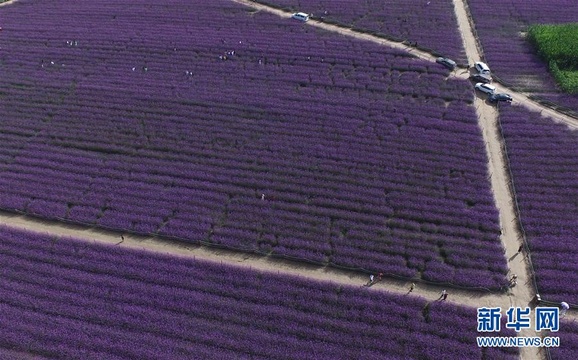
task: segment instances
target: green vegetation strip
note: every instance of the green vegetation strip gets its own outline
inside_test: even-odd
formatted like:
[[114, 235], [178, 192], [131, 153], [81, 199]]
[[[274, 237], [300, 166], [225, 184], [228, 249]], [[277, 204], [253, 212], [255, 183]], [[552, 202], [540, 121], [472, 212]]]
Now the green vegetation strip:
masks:
[[539, 55], [549, 64], [550, 70], [563, 90], [570, 93], [578, 93], [578, 23], [569, 23], [571, 24], [551, 25], [534, 25], [529, 28], [528, 35], [529, 40], [535, 47]]

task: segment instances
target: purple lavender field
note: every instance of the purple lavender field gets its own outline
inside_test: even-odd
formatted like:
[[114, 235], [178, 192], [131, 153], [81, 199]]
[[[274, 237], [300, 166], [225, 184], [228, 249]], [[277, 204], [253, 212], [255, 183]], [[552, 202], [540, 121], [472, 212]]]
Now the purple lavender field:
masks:
[[573, 285], [578, 284], [578, 210], [578, 132], [570, 130], [564, 125], [555, 123], [551, 120], [517, 106], [500, 108], [500, 115], [521, 214], [521, 221], [526, 233], [537, 275], [537, 284], [542, 298], [554, 301], [563, 301], [578, 304], [578, 289]]
[[467, 0], [475, 23], [475, 27], [481, 42], [486, 60], [493, 73], [511, 85], [522, 90], [527, 91], [544, 99], [569, 108], [578, 113], [578, 96], [565, 94], [560, 91], [553, 77], [549, 72], [547, 64], [539, 58], [524, 35], [529, 25], [538, 24], [558, 24], [578, 21], [578, 2], [571, 0], [538, 0], [534, 1], [518, 0], [501, 1], [497, 0]]
[[471, 287], [498, 288], [505, 284], [506, 263], [499, 237], [498, 217], [489, 185], [484, 147], [471, 104], [473, 97], [470, 83], [448, 78], [445, 68], [388, 48], [331, 34], [227, 1], [201, 2], [137, 0], [121, 4], [93, 0], [38, 2], [23, 0], [2, 9], [1, 68], [7, 74], [0, 79], [0, 139], [0, 208], [51, 218], [139, 233], [181, 238], [191, 242], [206, 242], [239, 249]]
[[377, 0], [362, 1], [328, 0], [259, 0], [260, 3], [269, 4], [286, 9], [305, 12], [324, 19], [360, 30], [374, 32], [388, 37], [417, 43], [417, 47], [430, 49], [445, 56], [450, 57], [459, 62], [467, 62], [460, 35], [458, 29], [452, 0], [422, 1], [391, 0], [386, 2]]
[[553, 336], [556, 336], [560, 338], [560, 347], [556, 348], [551, 348], [550, 351], [553, 360], [558, 360], [575, 359], [578, 355], [578, 323], [575, 321], [566, 321], [562, 320], [560, 323], [560, 328], [559, 332], [550, 334]]
[[516, 350], [483, 350], [477, 347], [476, 310], [435, 301], [428, 303], [423, 298], [398, 295], [285, 276], [149, 253], [0, 228], [0, 330], [0, 350], [25, 352], [53, 359], [320, 359], [354, 358], [359, 359], [487, 359], [516, 359]]

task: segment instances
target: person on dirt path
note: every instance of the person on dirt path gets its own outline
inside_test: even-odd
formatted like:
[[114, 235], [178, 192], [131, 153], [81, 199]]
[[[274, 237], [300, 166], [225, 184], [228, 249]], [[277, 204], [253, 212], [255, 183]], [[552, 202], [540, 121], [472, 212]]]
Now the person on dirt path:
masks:
[[410, 286], [410, 287], [407, 293], [408, 294], [412, 292], [413, 292], [413, 291], [415, 288], [416, 284], [414, 283], [413, 282]]
[[379, 273], [377, 278], [377, 282], [381, 281], [383, 276], [383, 273]]
[[438, 301], [442, 300], [446, 300], [447, 296], [447, 294], [448, 294], [446, 290], [444, 290], [446, 289], [442, 290], [440, 297], [439, 296]]
[[568, 303], [566, 302], [561, 302], [561, 309], [560, 316], [563, 317], [566, 313], [567, 311], [570, 307]]
[[372, 274], [370, 274], [369, 278], [370, 278], [368, 282], [363, 286], [365, 286], [369, 287], [370, 286], [374, 283], [374, 275]]
[[509, 285], [511, 288], [517, 285], [517, 275], [515, 274], [514, 273], [510, 279], [509, 284]]

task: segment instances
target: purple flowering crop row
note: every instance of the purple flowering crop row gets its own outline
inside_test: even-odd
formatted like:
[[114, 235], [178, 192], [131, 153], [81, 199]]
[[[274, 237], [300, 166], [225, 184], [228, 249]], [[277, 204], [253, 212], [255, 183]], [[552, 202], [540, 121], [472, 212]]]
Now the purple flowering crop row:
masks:
[[551, 333], [551, 336], [556, 336], [560, 338], [560, 347], [556, 347], [550, 348], [550, 352], [553, 360], [557, 360], [572, 359], [578, 356], [578, 323], [575, 321], [566, 321], [562, 320], [560, 323], [560, 328], [559, 332]]
[[[272, 274], [148, 253], [0, 228], [0, 328], [3, 335], [0, 339], [0, 349], [57, 359], [81, 358], [140, 359], [230, 358], [285, 359], [385, 358], [390, 357], [413, 359], [442, 357], [446, 359], [482, 359], [489, 354], [476, 346], [476, 310], [438, 302], [428, 302], [418, 297], [408, 297]], [[516, 350], [504, 350], [495, 354], [504, 359], [515, 359]]]
[[554, 123], [549, 119], [520, 107], [506, 107], [499, 110], [520, 211], [521, 222], [525, 230], [537, 276], [538, 290], [544, 299], [574, 303], [578, 303], [578, 289], [571, 285], [578, 283], [578, 198], [578, 133], [561, 124]]
[[509, 84], [540, 96], [542, 98], [578, 112], [578, 96], [565, 94], [560, 91], [548, 69], [548, 64], [541, 60], [526, 38], [526, 33], [529, 26], [536, 24], [558, 24], [578, 21], [578, 2], [571, 0], [538, 0], [530, 2], [523, 0], [510, 0], [506, 1], [492, 0], [467, 0], [475, 23], [475, 27], [483, 48], [486, 60], [494, 73]]
[[394, 0], [385, 2], [377, 0], [362, 1], [294, 0], [259, 0], [259, 2], [296, 11], [305, 12], [326, 20], [348, 26], [360, 30], [373, 32], [384, 35], [387, 37], [416, 43], [420, 47], [427, 48], [452, 58], [457, 61], [466, 62], [466, 59], [457, 25], [453, 4], [451, 0], [435, 1], [414, 1]]
[[251, 13], [248, 8], [228, 1], [211, 3], [172, 1], [162, 5], [143, 0], [118, 5], [92, 1], [38, 3], [24, 0], [2, 10], [4, 30], [0, 39], [7, 76], [0, 80], [3, 93], [0, 108], [0, 208], [53, 218], [139, 233], [178, 237], [193, 242], [203, 241], [250, 251], [257, 251], [459, 285], [497, 289], [505, 284], [506, 265], [499, 239], [498, 217], [487, 179], [487, 158], [472, 106], [473, 94], [469, 83], [447, 78], [447, 69], [396, 50], [328, 33], [265, 13]]

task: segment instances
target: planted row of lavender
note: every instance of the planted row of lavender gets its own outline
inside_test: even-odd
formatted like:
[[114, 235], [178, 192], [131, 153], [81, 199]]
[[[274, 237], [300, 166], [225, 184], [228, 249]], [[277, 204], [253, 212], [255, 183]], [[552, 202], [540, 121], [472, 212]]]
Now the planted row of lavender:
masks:
[[535, 24], [559, 24], [577, 21], [578, 3], [572, 0], [540, 0], [529, 2], [522, 0], [501, 1], [495, 0], [467, 0], [475, 23], [475, 28], [480, 39], [486, 60], [494, 73], [500, 78], [513, 86], [535, 94], [545, 99], [578, 111], [578, 97], [562, 93], [558, 88], [553, 77], [548, 70], [548, 65], [540, 59], [526, 38], [526, 32], [529, 26]]
[[[469, 83], [447, 78], [448, 71], [436, 64], [421, 61], [403, 52], [317, 30], [264, 12], [252, 14], [247, 8], [225, 0], [208, 6], [175, 0], [162, 6], [145, 0], [119, 5], [91, 1], [39, 3], [23, 0], [3, 10], [4, 23], [0, 46], [7, 50], [3, 65], [12, 75], [0, 81], [5, 92], [0, 108], [2, 141], [0, 152], [0, 207], [44, 217], [62, 219], [126, 231], [177, 237], [193, 242], [201, 241], [249, 251], [256, 251], [464, 286], [498, 288], [505, 283], [506, 268], [499, 236], [498, 216], [488, 184], [484, 148], [471, 104], [473, 95]], [[294, 51], [307, 43], [306, 51]]]
[[556, 333], [552, 333], [551, 336], [556, 336], [560, 338], [560, 347], [550, 348], [550, 352], [553, 360], [557, 360], [572, 359], [578, 356], [578, 323], [575, 321], [566, 321], [562, 320], [560, 323], [560, 330]]
[[408, 41], [420, 47], [427, 48], [465, 63], [466, 59], [457, 25], [453, 4], [451, 0], [437, 1], [411, 1], [395, 0], [386, 2], [374, 0], [366, 1], [337, 1], [317, 0], [313, 1], [291, 0], [258, 0], [262, 3], [311, 14], [316, 17], [364, 31], [369, 31], [391, 38]]
[[578, 219], [576, 215], [578, 211], [578, 133], [569, 129], [564, 125], [554, 123], [549, 119], [519, 107], [508, 107], [500, 110], [501, 119], [520, 210], [521, 221], [526, 233], [537, 275], [537, 285], [543, 298], [554, 301], [565, 301], [574, 304], [578, 303], [578, 290], [570, 284], [578, 283]]
[[0, 260], [2, 275], [0, 279], [0, 326], [3, 335], [0, 339], [0, 348], [55, 359], [88, 358], [125, 359], [249, 358], [262, 359], [334, 359], [338, 358], [473, 359], [514, 359], [516, 350], [479, 349], [476, 344], [476, 310], [440, 302], [428, 302], [422, 298], [402, 296], [298, 278], [258, 272], [245, 269], [82, 242], [2, 228], [0, 232]]

